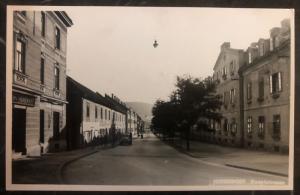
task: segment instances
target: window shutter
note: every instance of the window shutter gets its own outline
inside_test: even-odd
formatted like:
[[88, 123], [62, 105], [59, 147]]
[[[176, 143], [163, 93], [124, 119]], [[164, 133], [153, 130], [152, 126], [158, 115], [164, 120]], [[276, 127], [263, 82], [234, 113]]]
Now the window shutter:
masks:
[[278, 88], [280, 92], [282, 89], [281, 75], [281, 72], [278, 72]]
[[273, 93], [272, 82], [272, 75], [270, 75], [270, 80], [269, 78], [270, 82], [270, 93]]

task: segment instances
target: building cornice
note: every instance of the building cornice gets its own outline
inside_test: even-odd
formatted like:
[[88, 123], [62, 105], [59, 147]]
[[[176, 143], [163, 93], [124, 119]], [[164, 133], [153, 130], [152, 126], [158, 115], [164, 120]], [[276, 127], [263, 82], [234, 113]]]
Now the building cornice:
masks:
[[70, 27], [74, 24], [73, 23], [71, 19], [65, 11], [54, 11], [54, 12], [57, 16], [64, 24], [65, 26]]

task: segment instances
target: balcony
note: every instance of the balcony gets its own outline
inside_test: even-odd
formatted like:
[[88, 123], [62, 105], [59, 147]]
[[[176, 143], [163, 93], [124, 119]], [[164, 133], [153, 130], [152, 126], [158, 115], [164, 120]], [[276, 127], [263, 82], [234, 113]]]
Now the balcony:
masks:
[[273, 99], [276, 99], [280, 97], [280, 93], [278, 92], [273, 92], [272, 95]]
[[27, 80], [28, 76], [23, 73], [16, 70], [14, 70], [14, 82], [18, 84], [26, 85], [27, 84]]

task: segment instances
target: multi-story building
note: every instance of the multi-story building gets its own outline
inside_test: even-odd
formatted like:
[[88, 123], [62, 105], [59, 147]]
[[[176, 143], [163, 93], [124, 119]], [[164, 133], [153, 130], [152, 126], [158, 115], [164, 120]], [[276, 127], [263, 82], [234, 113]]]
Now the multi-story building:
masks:
[[12, 103], [13, 101], [12, 148], [15, 155], [20, 154], [32, 156], [36, 156], [49, 151], [57, 151], [65, 148], [66, 144], [65, 138], [66, 106], [66, 56], [67, 34], [67, 28], [73, 25], [72, 21], [65, 11], [14, 11], [13, 16], [13, 86]]
[[108, 97], [104, 97], [98, 93], [91, 90], [76, 81], [70, 77], [67, 77], [67, 98], [68, 102], [67, 109], [67, 131], [68, 149], [73, 149], [82, 147], [87, 144], [91, 143], [92, 141], [102, 137], [110, 135], [113, 133], [124, 133], [126, 128], [126, 114], [127, 110], [125, 110], [116, 104], [112, 98]]
[[258, 148], [269, 150], [287, 152], [289, 143], [290, 91], [290, 21], [286, 19], [281, 22], [281, 27], [276, 27], [270, 30], [270, 39], [261, 39], [256, 43], [252, 43], [250, 47], [247, 50], [247, 64], [240, 69], [240, 73], [242, 77], [243, 98], [242, 107], [243, 114], [242, 119], [243, 123], [245, 147]]
[[223, 116], [221, 120], [217, 121], [209, 121], [209, 128], [216, 130], [214, 131], [208, 131], [192, 132], [203, 140], [220, 144], [276, 151], [287, 152], [289, 144], [290, 94], [290, 20], [286, 19], [281, 22], [281, 27], [277, 27], [270, 29], [270, 39], [260, 39], [256, 42], [251, 43], [246, 51], [230, 48], [230, 43], [226, 42], [222, 44], [220, 53], [214, 68], [214, 73], [213, 78], [217, 84], [216, 93], [222, 97], [222, 105], [219, 111]]
[[224, 42], [221, 46], [221, 50], [213, 70], [214, 70], [213, 79], [217, 82], [216, 93], [222, 97], [222, 101], [223, 103], [220, 109], [220, 111], [224, 117], [221, 120], [213, 121], [212, 126], [217, 131], [210, 133], [212, 138], [209, 139], [220, 144], [239, 146], [241, 143], [241, 137], [242, 135], [240, 125], [240, 99], [239, 101], [240, 93], [239, 78], [238, 71], [240, 67], [244, 64], [244, 54], [243, 50], [230, 48], [230, 42]]

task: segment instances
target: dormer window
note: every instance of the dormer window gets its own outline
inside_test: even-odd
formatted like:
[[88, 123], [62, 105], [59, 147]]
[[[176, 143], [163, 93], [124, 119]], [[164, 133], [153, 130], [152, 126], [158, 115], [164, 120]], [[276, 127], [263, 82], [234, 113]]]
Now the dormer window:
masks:
[[260, 56], [263, 56], [265, 51], [265, 46], [263, 42], [260, 46], [259, 51]]
[[248, 55], [248, 61], [250, 65], [252, 62], [252, 54], [249, 50]]

